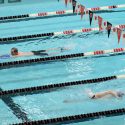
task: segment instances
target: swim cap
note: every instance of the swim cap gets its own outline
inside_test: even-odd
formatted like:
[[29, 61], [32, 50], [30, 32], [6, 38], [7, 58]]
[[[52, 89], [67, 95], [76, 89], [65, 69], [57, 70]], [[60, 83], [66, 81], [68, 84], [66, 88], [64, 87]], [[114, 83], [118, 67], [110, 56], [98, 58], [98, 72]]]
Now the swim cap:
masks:
[[125, 93], [124, 93], [120, 91], [118, 91], [117, 94], [118, 97], [123, 97], [125, 94]]
[[14, 55], [18, 55], [18, 49], [16, 48], [12, 48], [11, 51], [11, 55], [16, 56]]

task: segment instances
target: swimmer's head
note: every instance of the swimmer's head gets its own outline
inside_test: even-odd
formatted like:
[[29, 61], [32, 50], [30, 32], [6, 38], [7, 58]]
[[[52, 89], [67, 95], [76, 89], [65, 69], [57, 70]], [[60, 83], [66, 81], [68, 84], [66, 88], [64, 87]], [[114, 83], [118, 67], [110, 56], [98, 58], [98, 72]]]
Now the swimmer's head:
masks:
[[12, 48], [11, 51], [11, 55], [13, 56], [18, 55], [18, 49], [16, 48]]
[[91, 89], [86, 89], [85, 92], [90, 98], [92, 98], [94, 94]]
[[118, 97], [123, 97], [125, 94], [125, 93], [118, 91], [117, 94]]

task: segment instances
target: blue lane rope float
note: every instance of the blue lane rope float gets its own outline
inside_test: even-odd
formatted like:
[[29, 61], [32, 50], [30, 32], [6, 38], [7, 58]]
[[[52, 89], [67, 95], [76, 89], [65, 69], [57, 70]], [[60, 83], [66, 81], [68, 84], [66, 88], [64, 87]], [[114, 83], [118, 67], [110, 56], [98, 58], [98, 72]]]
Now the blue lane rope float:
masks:
[[18, 96], [15, 94], [22, 95], [27, 95], [32, 93], [33, 92], [43, 91], [44, 92], [50, 90], [59, 88], [64, 87], [79, 85], [89, 84], [102, 82], [118, 79], [125, 79], [125, 75], [118, 75], [114, 76], [111, 76], [98, 78], [85, 80], [78, 81], [66, 82], [64, 83], [50, 84], [42, 86], [38, 86], [34, 87], [25, 88], [10, 90], [0, 91], [0, 96], [2, 96], [0, 97], [9, 95], [14, 96]]
[[27, 122], [21, 123], [17, 123], [12, 125], [41, 125], [56, 124], [66, 124], [74, 122], [79, 122], [93, 120], [98, 118], [99, 119], [101, 117], [105, 117], [103, 116], [108, 117], [110, 117], [124, 115], [125, 113], [125, 108], [120, 108], [122, 109], [117, 109], [104, 111], [96, 112], [91, 113], [83, 114], [68, 116], [61, 117], [49, 119], [34, 121]]

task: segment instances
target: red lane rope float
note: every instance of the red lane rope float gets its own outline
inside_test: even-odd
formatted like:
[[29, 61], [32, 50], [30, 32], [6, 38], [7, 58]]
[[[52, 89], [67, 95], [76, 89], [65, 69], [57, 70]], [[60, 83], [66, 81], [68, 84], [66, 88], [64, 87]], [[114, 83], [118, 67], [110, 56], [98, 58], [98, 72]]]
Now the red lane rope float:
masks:
[[104, 51], [96, 51], [95, 50], [94, 55], [97, 55], [104, 54]]
[[[72, 10], [58, 10], [60, 11], [50, 12], [43, 12], [28, 14], [18, 15], [12, 16], [0, 17], [0, 21], [4, 21], [8, 20], [12, 21], [10, 20], [21, 19], [30, 18], [41, 17], [52, 16], [57, 15], [72, 14], [73, 13]], [[125, 8], [125, 4], [120, 4], [122, 5], [118, 5], [106, 6], [98, 7], [90, 8], [86, 8], [93, 11], [95, 11], [106, 10], [118, 8]], [[79, 11], [77, 10], [74, 12], [76, 13]], [[85, 13], [86, 15], [86, 12]]]
[[51, 57], [39, 58], [34, 59], [24, 60], [9, 62], [0, 63], [0, 67], [1, 69], [4, 68], [17, 66], [25, 64], [25, 65], [28, 64], [40, 63], [50, 61], [64, 60], [65, 59], [78, 58], [86, 56], [100, 55], [107, 54], [111, 54], [109, 53], [113, 54], [117, 54], [116, 55], [120, 53], [124, 53], [125, 52], [125, 48], [115, 48], [117, 49], [105, 50], [99, 50], [92, 52], [81, 53], [73, 54], [66, 55], [56, 56]]
[[123, 52], [124, 50], [124, 48], [118, 48], [114, 49], [114, 52]]
[[[97, 27], [95, 28], [86, 28], [80, 29], [68, 30], [57, 32], [44, 33], [40, 34], [27, 35], [21, 36], [10, 37], [4, 38], [0, 38], [0, 43], [9, 43], [17, 41], [20, 41], [34, 39], [38, 39], [44, 37], [58, 36], [61, 35], [67, 35], [79, 33], [86, 32], [99, 31], [99, 28]], [[114, 26], [122, 29], [124, 29], [125, 28], [125, 24], [121, 24], [123, 25], [118, 25]], [[114, 28], [112, 30], [114, 33]], [[107, 28], [103, 29], [104, 30]], [[124, 37], [124, 34], [123, 35]]]
[[78, 85], [90, 84], [95, 83], [103, 82], [117, 79], [125, 79], [125, 75], [119, 75], [115, 76], [111, 76], [98, 78], [85, 80], [77, 81], [67, 82], [63, 83], [51, 84], [42, 86], [38, 86], [34, 87], [25, 88], [10, 90], [0, 91], [0, 96], [5, 96], [9, 95], [13, 96], [22, 95], [26, 95], [30, 94], [34, 92], [42, 91], [44, 92], [48, 90], [53, 89], [64, 87]]
[[46, 16], [48, 15], [47, 12], [43, 12], [45, 13], [38, 13], [38, 16], [43, 16], [41, 17]]
[[110, 117], [124, 115], [125, 113], [125, 108], [120, 108], [122, 109], [117, 109], [104, 111], [96, 112], [91, 113], [83, 114], [68, 116], [61, 117], [49, 119], [34, 121], [27, 122], [14, 124], [12, 125], [39, 125], [54, 124], [61, 124], [65, 123], [66, 125], [66, 123], [79, 122], [91, 120], [95, 119], [99, 118], [98, 119], [103, 116], [104, 118], [104, 116], [106, 117]]

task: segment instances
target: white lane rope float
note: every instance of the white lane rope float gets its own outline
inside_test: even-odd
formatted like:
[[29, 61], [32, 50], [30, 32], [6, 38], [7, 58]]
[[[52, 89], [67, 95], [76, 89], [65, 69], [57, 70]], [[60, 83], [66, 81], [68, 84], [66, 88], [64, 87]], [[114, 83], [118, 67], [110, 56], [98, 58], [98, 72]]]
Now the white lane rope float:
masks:
[[84, 56], [88, 56], [99, 55], [108, 54], [112, 53], [113, 54], [117, 54], [123, 52], [121, 53], [125, 52], [125, 48], [114, 48], [116, 49], [103, 50], [99, 50], [92, 52], [86, 52], [85, 51]]
[[[36, 17], [43, 16], [41, 17], [45, 16], [49, 16], [58, 15], [67, 14], [71, 14], [74, 12], [71, 10], [63, 10], [59, 11], [51, 12], [47, 12], [39, 13], [29, 14], [29, 17]], [[125, 8], [125, 4], [120, 4], [122, 5], [116, 5], [108, 6], [98, 7], [90, 8], [86, 8], [89, 10], [94, 11], [107, 10], [117, 8]], [[78, 13], [78, 11], [76, 8], [75, 13]], [[86, 11], [85, 14], [87, 14]]]
[[[9, 43], [17, 41], [25, 41], [23, 40], [27, 41], [25, 40], [39, 39], [43, 37], [49, 37], [63, 35], [69, 35], [79, 33], [83, 33], [81, 32], [85, 33], [86, 32], [99, 31], [99, 28], [97, 27], [95, 28], [84, 28], [80, 29], [68, 30], [56, 32], [43, 33], [39, 34], [26, 35], [22, 36], [8, 37], [4, 38], [0, 38], [0, 43]], [[120, 28], [121, 29], [125, 29], [125, 24], [121, 24], [123, 25], [116, 25], [115, 28], [113, 28], [112, 29], [113, 33], [115, 29], [116, 28]], [[122, 37], [125, 39], [125, 34], [123, 31]], [[106, 28], [101, 29], [104, 30], [106, 30]]]
[[[4, 21], [8, 20], [9, 21], [19, 19], [17, 20], [22, 19], [29, 18], [42, 17], [53, 16], [60, 15], [73, 14], [73, 10], [58, 10], [60, 11], [50, 12], [44, 12], [34, 13], [28, 14], [18, 15], [10, 16], [0, 17], [0, 21]], [[88, 8], [87, 9], [92, 11], [96, 11], [107, 10], [119, 8], [125, 8], [125, 4], [121, 4], [119, 5], [105, 6], [100, 7]], [[79, 10], [77, 9], [76, 8], [75, 13], [79, 13]], [[85, 13], [86, 14], [88, 14], [86, 10]]]

